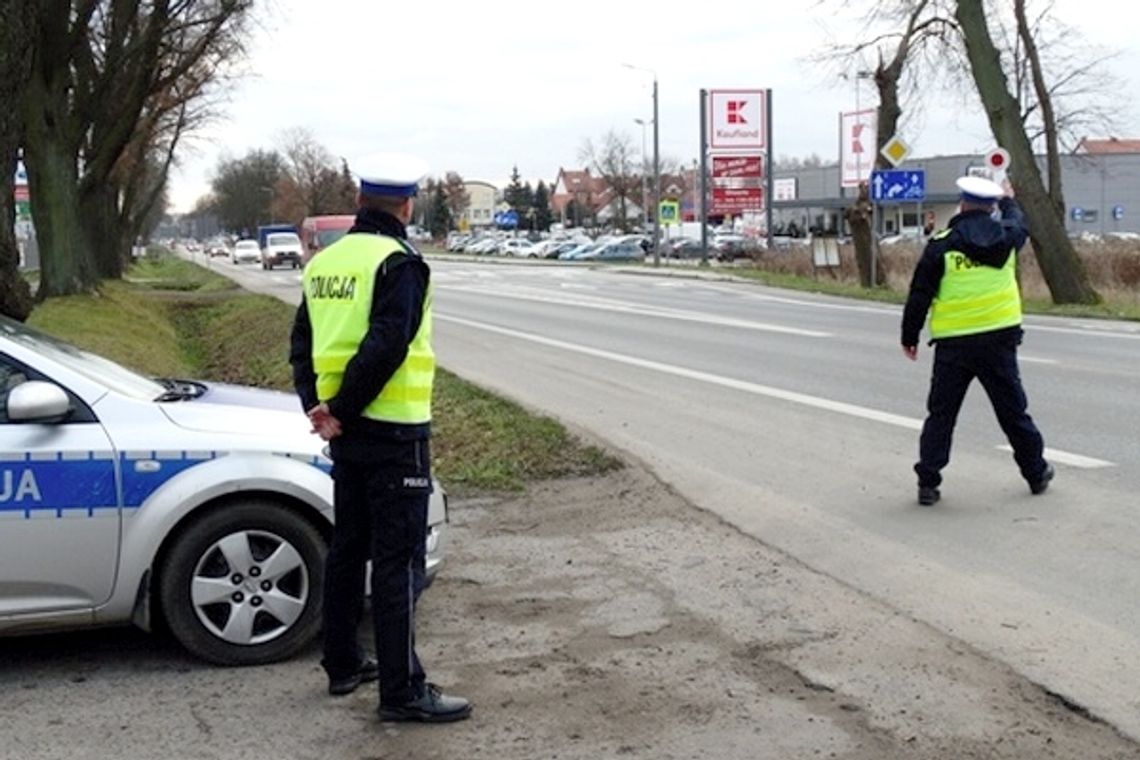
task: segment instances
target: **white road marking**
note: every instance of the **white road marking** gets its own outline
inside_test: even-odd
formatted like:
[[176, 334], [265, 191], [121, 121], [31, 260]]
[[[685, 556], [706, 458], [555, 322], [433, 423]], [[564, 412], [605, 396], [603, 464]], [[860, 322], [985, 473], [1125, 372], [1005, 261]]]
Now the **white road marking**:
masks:
[[[1115, 466], [1112, 462], [1054, 449], [1048, 447], [1044, 448], [1044, 455], [1047, 460], [1066, 464], [1074, 467], [1086, 469], [1094, 469]], [[1012, 453], [1012, 447], [1006, 444], [996, 447], [1001, 450]]]
[[[912, 430], [921, 430], [922, 420], [874, 409], [772, 387], [622, 354], [457, 317], [450, 316], [436, 312], [433, 319], [461, 325], [560, 349], [672, 375], [801, 405]], [[1093, 468], [1113, 466], [1110, 462], [1054, 449], [1047, 449], [1047, 456], [1057, 462], [1080, 468]]]
[[530, 294], [515, 290], [470, 286], [441, 285], [441, 289], [485, 295], [496, 297], [582, 307], [586, 308], [693, 322], [817, 338], [832, 337], [831, 333], [726, 317], [719, 317], [681, 310], [633, 305], [601, 299], [575, 298], [571, 296], [545, 292]]
[[1055, 365], [1059, 364], [1058, 360], [1042, 358], [1021, 355], [1018, 357], [1018, 361], [1031, 363]]

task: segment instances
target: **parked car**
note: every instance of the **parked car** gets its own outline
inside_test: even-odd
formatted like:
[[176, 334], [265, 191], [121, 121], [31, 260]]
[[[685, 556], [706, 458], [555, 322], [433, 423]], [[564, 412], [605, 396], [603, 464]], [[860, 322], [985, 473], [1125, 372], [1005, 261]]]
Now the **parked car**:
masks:
[[536, 258], [540, 255], [535, 244], [523, 238], [510, 238], [501, 242], [498, 248], [500, 254], [518, 257]]
[[576, 258], [577, 260], [600, 261], [637, 261], [644, 260], [645, 253], [638, 241], [627, 241], [625, 242], [614, 242], [603, 244], [581, 254]]
[[261, 260], [261, 252], [256, 240], [248, 239], [238, 240], [230, 254], [232, 263], [237, 264], [249, 262], [256, 262]]
[[[286, 658], [309, 647], [319, 629], [324, 559], [333, 522], [331, 463], [292, 394], [191, 380], [152, 379], [0, 316], [0, 635], [134, 622], [145, 628], [160, 619], [186, 649], [209, 662], [230, 665], [260, 664]], [[447, 501], [438, 485], [430, 501], [427, 569], [430, 579], [441, 564]]]

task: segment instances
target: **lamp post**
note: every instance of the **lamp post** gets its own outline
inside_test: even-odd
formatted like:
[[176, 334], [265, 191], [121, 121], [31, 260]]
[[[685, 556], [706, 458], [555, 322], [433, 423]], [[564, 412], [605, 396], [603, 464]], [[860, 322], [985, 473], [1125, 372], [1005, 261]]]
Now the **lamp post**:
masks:
[[647, 121], [635, 117], [634, 122], [642, 127], [642, 147], [641, 158], [642, 168], [641, 172], [642, 180], [642, 214], [641, 225], [643, 230], [649, 220], [648, 193], [648, 161], [646, 147], [646, 131]]
[[660, 202], [660, 171], [659, 148], [659, 105], [657, 73], [653, 70], [626, 63], [622, 65], [630, 69], [646, 72], [653, 76], [652, 98], [653, 106], [653, 169], [654, 173], [653, 194], [653, 217], [654, 221], [653, 244], [653, 261], [656, 268], [660, 263], [659, 247], [660, 241], [660, 220], [659, 216]]

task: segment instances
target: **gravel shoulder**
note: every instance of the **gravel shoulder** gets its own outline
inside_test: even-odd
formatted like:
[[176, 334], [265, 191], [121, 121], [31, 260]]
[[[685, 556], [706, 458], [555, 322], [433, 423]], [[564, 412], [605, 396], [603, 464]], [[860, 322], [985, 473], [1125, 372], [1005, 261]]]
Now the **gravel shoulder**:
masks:
[[257, 669], [221, 670], [193, 661], [168, 642], [129, 629], [9, 640], [0, 643], [0, 757], [28, 760], [99, 758], [419, 758], [705, 758], [842, 758], [850, 760], [1005, 758], [1138, 758], [1140, 746], [972, 649], [778, 553], [681, 499], [648, 471], [635, 464], [603, 477], [546, 482], [519, 496], [453, 501], [450, 552], [442, 575], [420, 603], [420, 651], [431, 679], [476, 702], [472, 720], [447, 726], [384, 726], [374, 720], [375, 692], [365, 687], [346, 699], [327, 698], [316, 651], [294, 661]]

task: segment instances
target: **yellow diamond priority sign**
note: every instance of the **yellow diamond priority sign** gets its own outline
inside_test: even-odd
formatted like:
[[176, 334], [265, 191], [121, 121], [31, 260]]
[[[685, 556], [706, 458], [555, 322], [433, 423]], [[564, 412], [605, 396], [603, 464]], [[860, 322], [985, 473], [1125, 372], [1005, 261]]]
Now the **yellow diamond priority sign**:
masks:
[[892, 136], [888, 142], [883, 147], [880, 152], [895, 168], [910, 154], [910, 147], [900, 138], [896, 136]]

